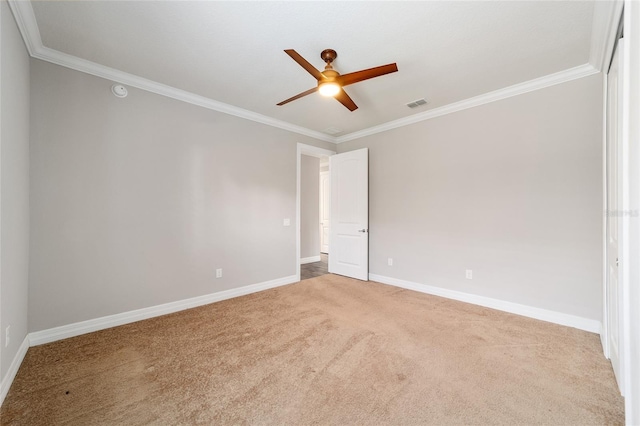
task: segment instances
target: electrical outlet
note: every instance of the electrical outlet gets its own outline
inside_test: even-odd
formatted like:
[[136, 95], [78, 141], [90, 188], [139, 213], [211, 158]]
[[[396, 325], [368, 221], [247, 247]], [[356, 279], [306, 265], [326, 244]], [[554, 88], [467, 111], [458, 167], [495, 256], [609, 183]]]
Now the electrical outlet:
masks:
[[393, 266], [393, 260], [392, 258], [388, 258], [388, 266]]
[[467, 279], [471, 280], [473, 277], [473, 271], [468, 269], [467, 269], [465, 274], [466, 278]]
[[10, 325], [6, 327], [5, 332], [5, 347], [8, 347], [10, 340]]
[[283, 226], [290, 226], [290, 220], [289, 218], [285, 218], [283, 221]]
[[222, 276], [222, 269], [216, 269], [216, 278], [221, 278]]

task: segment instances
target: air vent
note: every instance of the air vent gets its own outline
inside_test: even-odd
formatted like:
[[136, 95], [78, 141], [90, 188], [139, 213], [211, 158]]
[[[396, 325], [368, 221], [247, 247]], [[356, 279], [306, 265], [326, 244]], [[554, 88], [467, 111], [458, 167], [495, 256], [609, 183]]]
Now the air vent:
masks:
[[328, 134], [330, 135], [334, 135], [342, 132], [342, 130], [334, 127], [325, 128], [323, 132]]
[[424, 98], [422, 99], [416, 100], [406, 104], [409, 108], [414, 108], [427, 104], [427, 102]]

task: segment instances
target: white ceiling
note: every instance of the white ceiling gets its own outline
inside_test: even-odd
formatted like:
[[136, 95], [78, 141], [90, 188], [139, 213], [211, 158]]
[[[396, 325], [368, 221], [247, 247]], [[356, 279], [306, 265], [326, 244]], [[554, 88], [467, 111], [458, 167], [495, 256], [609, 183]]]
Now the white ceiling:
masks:
[[[43, 45], [49, 48], [302, 127], [321, 132], [331, 127], [343, 130], [338, 135], [348, 134], [587, 63], [590, 55], [594, 1], [585, 1], [361, 2], [75, 1], [32, 2]], [[282, 51], [293, 48], [320, 70], [324, 64], [318, 55], [325, 48], [335, 49], [339, 54], [333, 66], [342, 74], [393, 62], [398, 64], [399, 72], [349, 86], [346, 90], [360, 108], [352, 113], [336, 101], [314, 94], [280, 107], [276, 103], [315, 86], [315, 80]], [[411, 110], [404, 104], [423, 97], [430, 103]]]

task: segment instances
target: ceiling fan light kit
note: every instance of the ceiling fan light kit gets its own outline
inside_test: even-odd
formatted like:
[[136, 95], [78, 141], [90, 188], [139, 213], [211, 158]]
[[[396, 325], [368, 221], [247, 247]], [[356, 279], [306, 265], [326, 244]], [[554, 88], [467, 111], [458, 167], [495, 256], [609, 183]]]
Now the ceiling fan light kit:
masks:
[[344, 86], [398, 71], [396, 63], [381, 66], [346, 74], [342, 75], [333, 69], [332, 63], [337, 57], [336, 51], [332, 49], [326, 49], [322, 51], [320, 56], [326, 64], [324, 72], [320, 72], [293, 49], [289, 49], [284, 51], [295, 61], [317, 80], [317, 87], [308, 90], [279, 103], [276, 105], [281, 106], [317, 91], [324, 96], [333, 97], [351, 111], [359, 108], [344, 90]]
[[338, 94], [341, 89], [340, 85], [338, 83], [329, 81], [327, 82], [319, 82], [318, 86], [318, 90], [321, 95], [328, 97], [333, 97]]

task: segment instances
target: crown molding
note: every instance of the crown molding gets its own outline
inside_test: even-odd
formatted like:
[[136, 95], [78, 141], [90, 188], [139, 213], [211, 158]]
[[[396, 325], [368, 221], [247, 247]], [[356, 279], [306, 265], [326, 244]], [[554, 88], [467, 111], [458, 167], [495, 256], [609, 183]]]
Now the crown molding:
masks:
[[180, 89], [108, 67], [42, 46], [32, 56], [36, 58], [92, 75], [157, 94], [230, 115], [267, 125], [328, 142], [335, 143], [334, 137], [296, 125], [218, 101]]
[[450, 104], [396, 120], [338, 137], [336, 141], [337, 144], [405, 126], [437, 117], [489, 103], [551, 86], [577, 79], [598, 73], [599, 71], [590, 64], [585, 64], [580, 66], [514, 85], [461, 101]]
[[[32, 6], [29, 0], [8, 0], [10, 6], [28, 50], [32, 57], [109, 80], [209, 109], [260, 123], [320, 140], [337, 144], [371, 135], [503, 99], [598, 73], [602, 68], [590, 63], [552, 74], [423, 112], [337, 137], [332, 136], [221, 102], [89, 61], [49, 48], [43, 45]], [[594, 12], [594, 24], [608, 22], [608, 29], [618, 27], [611, 22], [617, 22], [614, 17], [622, 7], [621, 0], [614, 0], [615, 7], [602, 8], [598, 13]], [[614, 45], [608, 41], [604, 43], [594, 43], [604, 37], [594, 37], [592, 41], [591, 58], [600, 55], [604, 58], [607, 54], [593, 52], [606, 52], [606, 46]], [[607, 40], [614, 39], [615, 35], [611, 36], [609, 29]]]
[[328, 142], [335, 143], [335, 137], [244, 109], [189, 92], [83, 59], [49, 48], [43, 45], [32, 6], [29, 0], [9, 0], [9, 4], [30, 55], [35, 58], [119, 83], [216, 111], [285, 130]]
[[26, 0], [8, 0], [8, 4], [11, 10], [28, 51], [31, 56], [33, 56], [35, 51], [42, 46], [41, 37], [32, 6], [30, 1]]
[[624, 5], [624, 0], [613, 0], [611, 1], [596, 1], [594, 5], [594, 11], [592, 27], [592, 36], [589, 62], [592, 66], [600, 71], [607, 71], [612, 54]]

